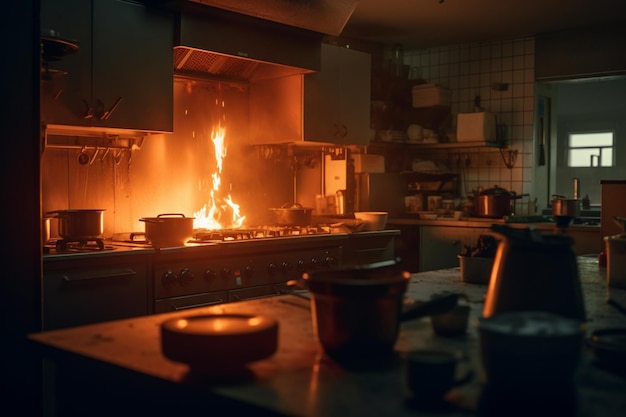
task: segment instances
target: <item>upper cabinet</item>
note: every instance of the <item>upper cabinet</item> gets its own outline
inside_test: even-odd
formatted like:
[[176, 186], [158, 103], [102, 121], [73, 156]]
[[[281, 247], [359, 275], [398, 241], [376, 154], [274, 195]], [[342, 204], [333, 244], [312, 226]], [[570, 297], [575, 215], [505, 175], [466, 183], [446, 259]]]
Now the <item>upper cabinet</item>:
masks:
[[369, 54], [324, 43], [321, 50], [321, 71], [253, 82], [250, 86], [251, 141], [256, 144], [265, 143], [305, 142], [326, 143], [341, 145], [365, 145], [369, 143], [370, 120], [370, 85], [371, 59]]
[[51, 125], [124, 129], [159, 132], [173, 132], [173, 42], [174, 20], [170, 13], [156, 10], [137, 3], [120, 0], [41, 0], [41, 20], [42, 36], [52, 35], [53, 41], [78, 43], [79, 51], [42, 63], [41, 114], [43, 123]]
[[315, 73], [304, 75], [304, 104], [303, 108], [304, 118], [304, 134], [305, 140], [347, 145], [364, 145], [369, 142], [370, 112], [371, 59], [369, 54], [327, 44], [322, 44], [322, 71]]

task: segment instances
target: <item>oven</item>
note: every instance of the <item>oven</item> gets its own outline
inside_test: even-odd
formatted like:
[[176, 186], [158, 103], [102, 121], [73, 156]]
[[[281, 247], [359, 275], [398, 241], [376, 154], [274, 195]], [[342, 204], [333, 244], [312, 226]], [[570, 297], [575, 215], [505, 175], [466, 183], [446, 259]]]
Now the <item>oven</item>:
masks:
[[62, 249], [54, 248], [43, 256], [43, 329], [48, 330], [119, 319], [149, 314], [152, 310], [149, 298], [151, 283], [151, 269], [152, 249], [126, 248], [119, 248], [107, 245], [100, 248], [82, 247], [76, 250], [64, 246]]
[[303, 272], [315, 269], [329, 269], [341, 267], [346, 235], [328, 233], [312, 234], [260, 236], [255, 233], [248, 237], [238, 237], [233, 240], [221, 240], [217, 242], [199, 242], [195, 239], [184, 247], [160, 249], [153, 257], [154, 312], [158, 313], [277, 295], [289, 291], [287, 281], [300, 277]]

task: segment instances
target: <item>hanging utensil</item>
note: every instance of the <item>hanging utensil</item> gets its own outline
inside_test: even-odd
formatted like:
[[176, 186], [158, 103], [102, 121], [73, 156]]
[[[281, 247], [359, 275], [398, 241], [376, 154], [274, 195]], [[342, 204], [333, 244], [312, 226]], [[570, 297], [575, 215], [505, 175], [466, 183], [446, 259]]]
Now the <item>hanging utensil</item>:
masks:
[[91, 158], [90, 157], [86, 152], [86, 147], [82, 147], [82, 148], [77, 158], [79, 164], [85, 166], [83, 165], [87, 165], [90, 161]]

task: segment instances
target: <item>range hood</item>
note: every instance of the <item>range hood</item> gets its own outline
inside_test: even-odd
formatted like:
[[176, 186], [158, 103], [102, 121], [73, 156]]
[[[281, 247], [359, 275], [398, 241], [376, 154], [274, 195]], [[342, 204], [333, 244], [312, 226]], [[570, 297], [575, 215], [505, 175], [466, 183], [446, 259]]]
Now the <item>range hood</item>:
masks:
[[309, 30], [212, 7], [192, 2], [183, 2], [178, 9], [178, 24], [175, 36], [174, 59], [175, 74], [216, 78], [222, 80], [244, 81], [248, 82], [258, 80], [319, 71], [321, 64], [321, 45], [324, 34]]

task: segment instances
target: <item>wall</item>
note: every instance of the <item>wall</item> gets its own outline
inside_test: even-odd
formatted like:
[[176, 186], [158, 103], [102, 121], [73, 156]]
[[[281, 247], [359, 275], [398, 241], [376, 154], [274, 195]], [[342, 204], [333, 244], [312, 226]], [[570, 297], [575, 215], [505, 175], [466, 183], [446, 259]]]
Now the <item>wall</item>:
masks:
[[[452, 92], [451, 110], [453, 114], [474, 111], [474, 97], [480, 95], [480, 107], [496, 114], [497, 122], [505, 126], [508, 150], [502, 154], [498, 148], [473, 148], [453, 149], [439, 153], [438, 157], [448, 163], [449, 168], [462, 174], [463, 193], [467, 193], [479, 186], [486, 188], [497, 184], [512, 191], [531, 194], [530, 198], [522, 199], [516, 208], [519, 215], [528, 213], [530, 201], [535, 198], [533, 187], [533, 173], [535, 141], [533, 124], [535, 109], [534, 76], [534, 37], [520, 37], [481, 43], [462, 44], [404, 52], [404, 63], [411, 67], [411, 76], [449, 88]], [[507, 84], [508, 88], [502, 92], [494, 87], [494, 83]], [[505, 166], [512, 161], [512, 169]]]
[[[243, 85], [183, 79], [175, 79], [174, 84], [174, 133], [146, 137], [140, 149], [122, 152], [116, 159], [117, 152], [113, 150], [106, 154], [102, 150], [95, 158], [92, 164], [81, 165], [76, 161], [80, 149], [46, 149], [42, 159], [42, 203], [44, 211], [67, 209], [92, 208], [104, 209], [105, 238], [115, 233], [142, 232], [145, 226], [139, 219], [165, 213], [181, 213], [187, 216], [194, 216], [210, 202], [212, 192], [217, 204], [224, 205], [229, 194], [245, 216], [247, 226], [265, 223], [269, 208], [293, 201], [293, 169], [301, 168], [303, 159], [286, 152], [278, 152], [268, 155], [260, 148], [247, 146], [249, 133], [247, 88]], [[223, 161], [219, 191], [213, 191], [213, 174], [218, 171], [215, 152], [212, 139], [220, 124], [225, 130], [226, 155]], [[218, 221], [225, 227], [231, 227], [232, 210], [226, 208]], [[56, 222], [52, 222], [52, 235], [56, 236]], [[311, 200], [319, 190], [311, 191]]]

